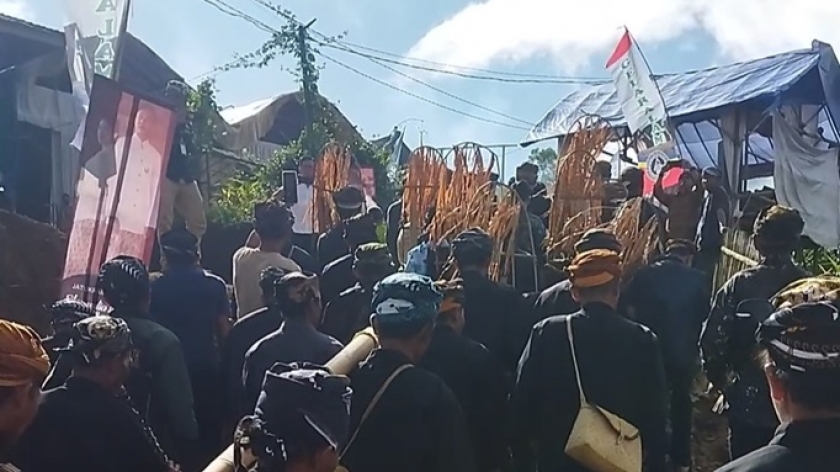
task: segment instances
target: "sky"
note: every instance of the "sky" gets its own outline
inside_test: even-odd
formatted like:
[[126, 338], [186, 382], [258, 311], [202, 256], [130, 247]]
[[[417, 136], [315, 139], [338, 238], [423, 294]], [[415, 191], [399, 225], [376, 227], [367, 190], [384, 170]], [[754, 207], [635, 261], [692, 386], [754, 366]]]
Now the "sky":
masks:
[[[590, 0], [572, 3], [555, 0], [286, 0], [281, 3], [302, 21], [316, 20], [312, 29], [328, 36], [345, 33], [344, 41], [393, 54], [395, 59], [425, 65], [456, 72], [480, 74], [463, 68], [480, 68], [506, 73], [607, 79], [604, 64], [625, 25], [633, 32], [655, 73], [679, 72], [809, 47], [813, 38], [840, 45], [840, 31], [835, 24], [840, 15], [840, 3], [823, 0], [702, 0], [650, 0], [631, 2], [624, 0]], [[396, 124], [405, 129], [408, 145], [426, 144], [443, 147], [466, 141], [488, 144], [518, 143], [531, 124], [538, 122], [554, 103], [579, 84], [512, 83], [493, 80], [478, 80], [393, 66], [402, 75], [356, 54], [324, 48], [322, 53], [357, 70], [353, 72], [319, 56], [321, 70], [320, 90], [368, 137], [387, 135]], [[242, 18], [229, 16], [212, 5], [214, 0], [134, 0], [128, 30], [145, 42], [184, 77], [194, 83], [237, 55], [252, 52], [270, 36]], [[221, 106], [238, 106], [297, 89], [297, 85], [285, 69], [294, 65], [292, 57], [281, 57], [264, 69], [236, 70], [215, 74]], [[66, 0], [0, 0], [0, 12], [55, 28], [63, 26]], [[223, 0], [274, 29], [281, 27], [284, 21], [256, 0]], [[527, 155], [528, 149], [509, 148], [506, 174]]]

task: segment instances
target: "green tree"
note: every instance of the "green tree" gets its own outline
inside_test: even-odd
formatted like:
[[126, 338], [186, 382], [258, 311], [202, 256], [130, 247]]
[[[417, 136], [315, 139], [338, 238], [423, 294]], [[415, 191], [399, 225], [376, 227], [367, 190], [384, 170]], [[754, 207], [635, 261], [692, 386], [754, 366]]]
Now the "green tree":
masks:
[[[392, 201], [398, 191], [388, 169], [388, 151], [375, 149], [366, 141], [356, 135], [351, 138], [340, 132], [338, 121], [333, 114], [333, 107], [319, 94], [318, 83], [321, 67], [316, 61], [317, 47], [310, 44], [335, 41], [340, 37], [324, 38], [316, 42], [309, 36], [308, 27], [301, 24], [289, 10], [274, 5], [275, 13], [286, 20], [285, 24], [273, 32], [271, 38], [256, 50], [248, 54], [239, 56], [229, 68], [261, 68], [273, 63], [278, 57], [289, 56], [295, 57], [295, 67], [285, 68], [300, 85], [303, 98], [304, 113], [309, 124], [295, 141], [279, 150], [267, 164], [226, 183], [211, 211], [211, 218], [224, 223], [235, 223], [249, 219], [253, 199], [266, 198], [281, 186], [282, 170], [294, 167], [301, 157], [317, 155], [324, 146], [332, 141], [347, 146], [359, 165], [373, 168], [376, 182], [377, 200], [384, 205]], [[247, 209], [242, 207], [249, 202]]]
[[557, 152], [551, 148], [534, 148], [531, 151], [527, 159], [530, 162], [538, 166], [539, 170], [539, 179], [548, 186], [552, 187], [555, 181], [558, 158]]

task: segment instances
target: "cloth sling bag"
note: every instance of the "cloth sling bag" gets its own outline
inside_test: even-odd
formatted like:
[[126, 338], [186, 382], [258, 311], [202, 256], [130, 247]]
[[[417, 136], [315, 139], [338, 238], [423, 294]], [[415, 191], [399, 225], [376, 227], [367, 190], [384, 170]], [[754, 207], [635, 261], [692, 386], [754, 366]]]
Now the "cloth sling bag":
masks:
[[579, 396], [580, 408], [564, 450], [565, 454], [594, 472], [642, 472], [642, 445], [638, 429], [618, 416], [587, 401], [583, 388], [575, 350], [572, 324], [573, 316], [566, 320], [567, 333]]
[[[413, 366], [410, 364], [404, 364], [394, 371], [385, 381], [377, 392], [368, 406], [362, 415], [358, 424], [346, 445], [343, 449], [339, 457], [339, 461], [343, 459], [355, 440], [360, 430], [389, 386], [396, 378], [400, 374]], [[344, 467], [340, 465], [335, 469], [335, 472], [350, 472]]]

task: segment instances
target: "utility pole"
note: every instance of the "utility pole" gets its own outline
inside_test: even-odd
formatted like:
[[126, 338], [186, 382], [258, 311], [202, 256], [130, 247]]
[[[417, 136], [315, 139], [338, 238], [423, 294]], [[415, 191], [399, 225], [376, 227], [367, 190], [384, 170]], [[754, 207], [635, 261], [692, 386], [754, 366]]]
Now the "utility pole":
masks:
[[303, 145], [305, 150], [310, 157], [315, 157], [315, 151], [312, 147], [313, 120], [314, 118], [313, 108], [315, 104], [317, 91], [317, 85], [316, 72], [314, 64], [314, 57], [308, 43], [308, 28], [317, 20], [313, 19], [307, 25], [299, 24], [297, 28], [297, 53], [299, 61], [301, 85], [303, 94], [303, 105], [305, 130], [304, 134], [305, 138]]

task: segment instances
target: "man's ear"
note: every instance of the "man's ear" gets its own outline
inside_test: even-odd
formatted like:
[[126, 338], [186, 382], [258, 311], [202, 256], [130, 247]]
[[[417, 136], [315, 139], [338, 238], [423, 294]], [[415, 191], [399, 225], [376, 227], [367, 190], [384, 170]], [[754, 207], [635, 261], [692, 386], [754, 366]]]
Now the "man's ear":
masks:
[[573, 299], [574, 301], [579, 303], [580, 301], [580, 295], [578, 290], [573, 287], [572, 287], [570, 291]]
[[765, 375], [770, 389], [771, 397], [775, 402], [781, 402], [786, 398], [787, 392], [783, 382], [779, 378], [777, 375], [775, 366], [771, 364], [767, 364], [764, 368]]

